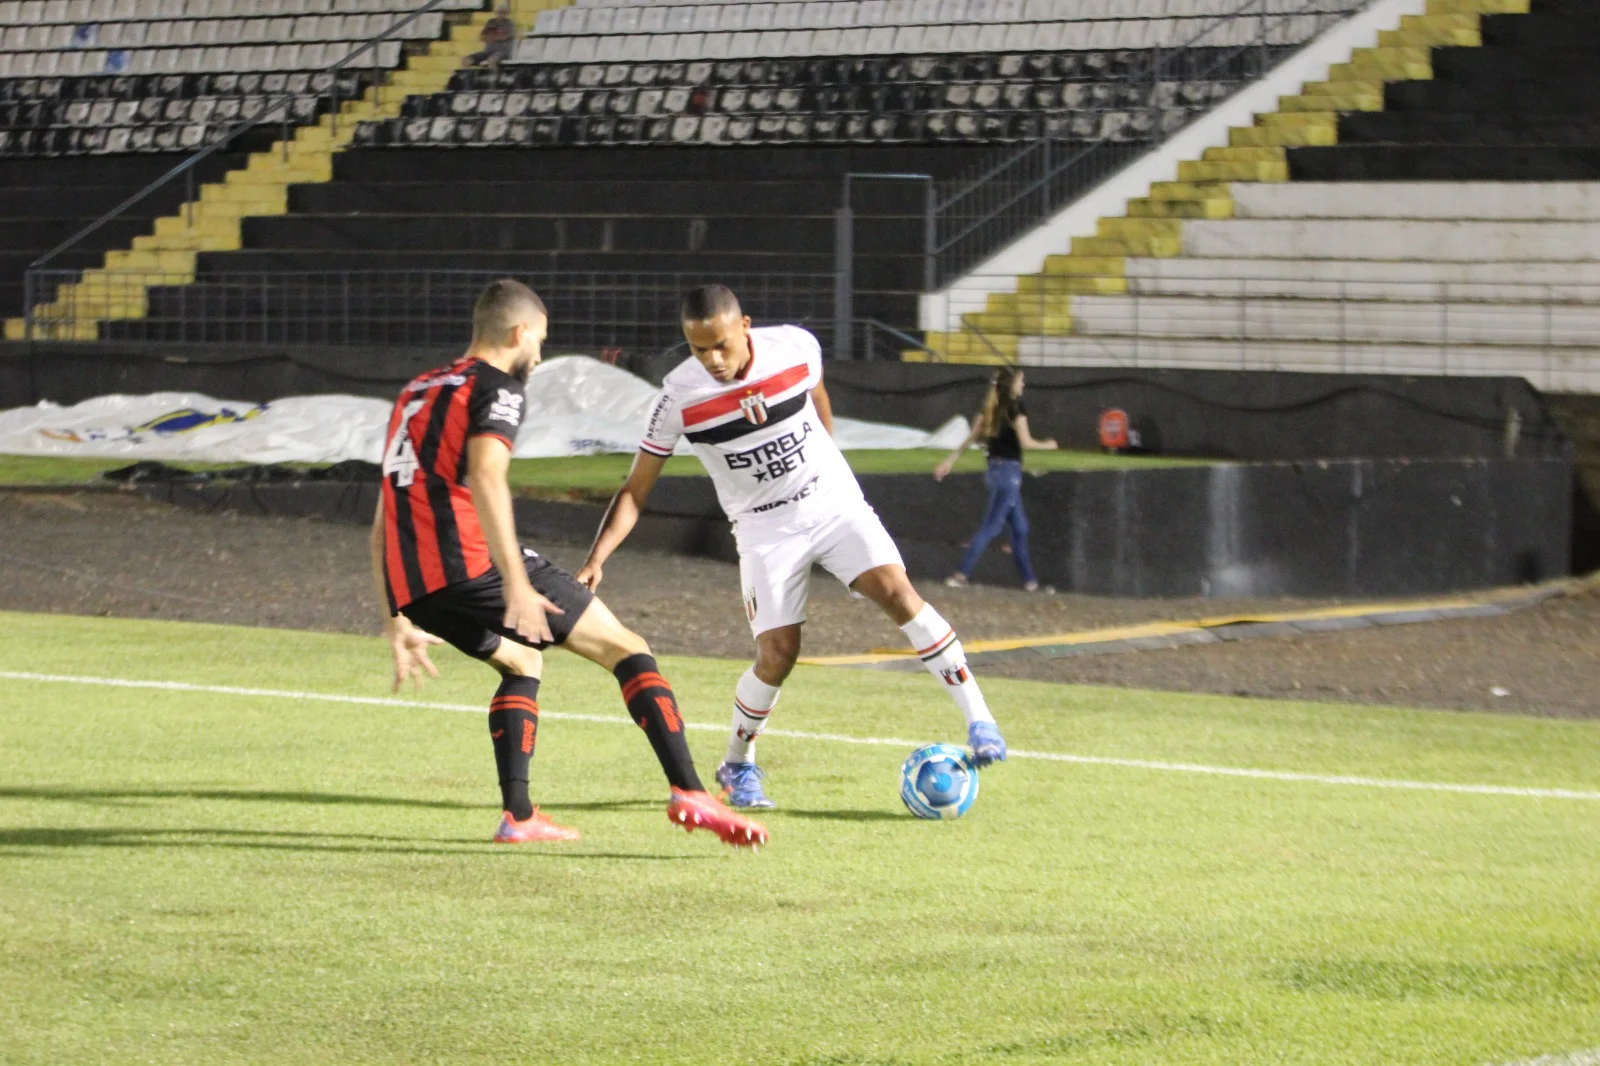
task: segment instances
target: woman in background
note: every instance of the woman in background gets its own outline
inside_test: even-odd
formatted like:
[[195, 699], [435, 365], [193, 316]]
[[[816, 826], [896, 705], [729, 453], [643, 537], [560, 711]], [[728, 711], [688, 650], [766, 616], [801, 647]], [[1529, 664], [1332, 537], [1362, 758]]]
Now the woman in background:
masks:
[[1032, 438], [1022, 400], [1024, 377], [1019, 368], [1007, 366], [997, 369], [982, 408], [964, 442], [937, 466], [934, 475], [937, 481], [949, 474], [962, 454], [977, 440], [983, 437], [988, 455], [985, 479], [988, 490], [985, 517], [958, 569], [944, 581], [948, 587], [963, 587], [986, 548], [1008, 522], [1011, 529], [1012, 552], [1025, 589], [1031, 592], [1039, 588], [1028, 550], [1029, 528], [1021, 497], [1023, 450], [1055, 450], [1058, 442]]

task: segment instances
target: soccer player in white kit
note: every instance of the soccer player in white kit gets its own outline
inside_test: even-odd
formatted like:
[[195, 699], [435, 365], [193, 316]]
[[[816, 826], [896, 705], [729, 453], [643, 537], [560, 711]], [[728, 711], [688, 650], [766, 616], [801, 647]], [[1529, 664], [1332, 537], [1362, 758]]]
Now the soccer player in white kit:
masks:
[[792, 325], [754, 329], [731, 290], [712, 284], [692, 291], [682, 303], [681, 322], [693, 355], [666, 376], [628, 478], [613, 500], [577, 581], [594, 590], [602, 580], [604, 563], [632, 530], [666, 462], [681, 438], [686, 438], [712, 478], [720, 504], [735, 527], [745, 609], [757, 644], [757, 661], [737, 682], [728, 752], [716, 775], [733, 807], [771, 807], [755, 757], [756, 742], [799, 655], [812, 563], [819, 563], [854, 592], [878, 604], [903, 633], [930, 672], [943, 683], [965, 717], [974, 761], [981, 766], [1006, 758], [1006, 746], [967, 663], [953, 628], [912, 588], [896, 545], [863, 495], [854, 474], [831, 437], [831, 409], [823, 383], [820, 344], [810, 332]]

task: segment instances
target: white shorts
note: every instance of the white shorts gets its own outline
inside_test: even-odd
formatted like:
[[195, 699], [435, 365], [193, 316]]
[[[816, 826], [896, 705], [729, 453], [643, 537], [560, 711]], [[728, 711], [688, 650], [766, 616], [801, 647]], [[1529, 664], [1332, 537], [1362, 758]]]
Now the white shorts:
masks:
[[746, 612], [754, 635], [776, 628], [805, 622], [811, 566], [817, 562], [847, 587], [866, 571], [885, 565], [905, 565], [896, 545], [871, 506], [861, 502], [810, 528], [765, 539], [756, 534], [741, 535], [739, 539], [741, 581]]

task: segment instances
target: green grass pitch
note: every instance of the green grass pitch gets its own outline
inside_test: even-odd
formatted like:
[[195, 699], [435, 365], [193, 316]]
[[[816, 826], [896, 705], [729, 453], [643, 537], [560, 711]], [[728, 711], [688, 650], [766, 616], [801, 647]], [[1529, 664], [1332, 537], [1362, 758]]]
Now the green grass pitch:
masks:
[[[1600, 800], [1415, 791], [1017, 759], [984, 773], [976, 807], [954, 824], [917, 823], [895, 794], [902, 748], [793, 737], [766, 738], [773, 843], [753, 857], [668, 826], [658, 769], [603, 672], [559, 653], [549, 658], [533, 790], [547, 812], [585, 831], [579, 845], [508, 848], [487, 844], [498, 815], [487, 732], [480, 713], [0, 678], [0, 1063], [519, 1063], [806, 1064], [1265, 1063], [1478, 1066], [1600, 1046]], [[994, 680], [985, 687], [1014, 748], [1228, 767], [1600, 792], [1600, 724], [1087, 689]], [[0, 670], [277, 689], [347, 696], [387, 696], [385, 648], [373, 639], [212, 626], [0, 614]], [[789, 684], [774, 727], [817, 734], [958, 741], [959, 715], [929, 678], [802, 667]], [[684, 705], [703, 772], [714, 767], [739, 662], [667, 659]], [[489, 671], [450, 652], [421, 700], [478, 707], [493, 688]]]
[[[510, 477], [514, 489], [534, 494], [559, 493], [610, 495], [627, 475], [633, 454], [605, 454], [601, 455], [513, 460]], [[70, 487], [95, 482], [101, 472], [128, 465], [132, 460], [68, 457], [0, 455], [0, 486]], [[1108, 455], [1096, 452], [1030, 452], [1026, 463], [1031, 471], [1132, 469], [1195, 464], [1198, 460], [1163, 457]], [[845, 454], [857, 473], [930, 474], [947, 451], [925, 449], [855, 450]], [[705, 476], [698, 458], [677, 455], [667, 461], [665, 472], [668, 476]], [[981, 472], [986, 462], [981, 451], [972, 450], [958, 461], [957, 471]], [[244, 465], [182, 462], [174, 465], [193, 471], [216, 471]]]

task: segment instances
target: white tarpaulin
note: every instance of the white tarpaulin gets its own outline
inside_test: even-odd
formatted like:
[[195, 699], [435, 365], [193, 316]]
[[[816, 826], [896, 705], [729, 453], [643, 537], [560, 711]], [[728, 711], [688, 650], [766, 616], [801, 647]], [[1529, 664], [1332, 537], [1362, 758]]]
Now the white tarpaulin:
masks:
[[[108, 395], [67, 407], [47, 403], [0, 412], [0, 453], [205, 462], [279, 463], [284, 462], [331, 463], [353, 458], [378, 463], [391, 406], [385, 401], [345, 395], [290, 397], [255, 406], [191, 393], [159, 393], [141, 396]], [[529, 379], [524, 419], [515, 451], [518, 459], [635, 451], [656, 389], [645, 380], [591, 358], [570, 355], [540, 364]], [[834, 437], [844, 449], [955, 448], [968, 432], [965, 419], [955, 418], [932, 433], [906, 427], [837, 418]]]

